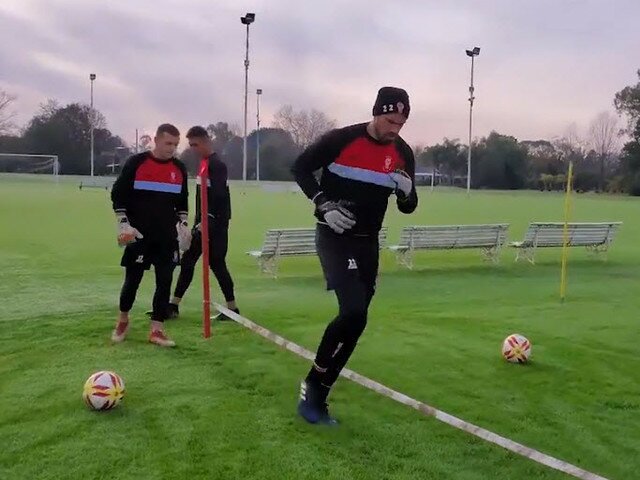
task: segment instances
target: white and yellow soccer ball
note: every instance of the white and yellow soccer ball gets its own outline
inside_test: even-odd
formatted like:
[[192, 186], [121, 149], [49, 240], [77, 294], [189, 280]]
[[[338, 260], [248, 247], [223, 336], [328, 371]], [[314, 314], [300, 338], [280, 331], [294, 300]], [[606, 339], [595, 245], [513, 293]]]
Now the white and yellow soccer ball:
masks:
[[518, 334], [512, 334], [505, 339], [502, 346], [502, 356], [508, 361], [512, 363], [526, 363], [530, 358], [532, 347], [528, 339], [522, 335]]
[[100, 371], [91, 375], [85, 383], [83, 391], [83, 399], [88, 407], [93, 410], [109, 410], [115, 407], [122, 401], [125, 391], [125, 386], [121, 377], [115, 373], [110, 371]]

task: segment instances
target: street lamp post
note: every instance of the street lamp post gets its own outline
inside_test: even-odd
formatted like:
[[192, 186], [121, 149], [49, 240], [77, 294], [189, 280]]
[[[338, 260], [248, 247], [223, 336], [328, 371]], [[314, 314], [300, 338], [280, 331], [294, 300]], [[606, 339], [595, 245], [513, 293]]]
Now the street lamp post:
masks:
[[255, 13], [247, 13], [245, 16], [241, 17], [241, 23], [246, 25], [246, 51], [244, 64], [245, 66], [245, 79], [244, 102], [244, 128], [243, 151], [243, 181], [246, 181], [247, 173], [247, 119], [248, 83], [249, 57], [249, 25], [255, 21]]
[[90, 174], [92, 178], [94, 175], [94, 117], [93, 102], [94, 82], [96, 78], [96, 74], [92, 73], [89, 75], [91, 88], [90, 103], [91, 110], [90, 111]]
[[263, 93], [262, 89], [256, 89], [257, 103], [257, 132], [256, 137], [257, 135], [256, 158], [256, 180], [260, 182], [260, 97]]
[[480, 54], [480, 47], [475, 47], [471, 50], [466, 50], [467, 56], [471, 57], [471, 78], [469, 90], [470, 113], [469, 114], [469, 131], [468, 148], [467, 171], [467, 194], [470, 194], [471, 180], [471, 160], [472, 138], [472, 120], [473, 104], [475, 99], [474, 94], [473, 75], [474, 77], [474, 58]]

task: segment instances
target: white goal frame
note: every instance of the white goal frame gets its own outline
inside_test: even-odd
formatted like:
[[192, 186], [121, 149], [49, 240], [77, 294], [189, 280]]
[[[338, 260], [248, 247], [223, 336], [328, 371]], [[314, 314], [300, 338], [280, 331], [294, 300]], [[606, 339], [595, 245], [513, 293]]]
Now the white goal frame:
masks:
[[47, 158], [53, 160], [52, 170], [52, 174], [57, 181], [59, 174], [59, 160], [57, 155], [33, 154], [27, 154], [21, 153], [23, 154], [13, 153], [0, 153], [0, 158], [4, 158], [8, 157], [15, 158], [13, 157], [26, 158]]

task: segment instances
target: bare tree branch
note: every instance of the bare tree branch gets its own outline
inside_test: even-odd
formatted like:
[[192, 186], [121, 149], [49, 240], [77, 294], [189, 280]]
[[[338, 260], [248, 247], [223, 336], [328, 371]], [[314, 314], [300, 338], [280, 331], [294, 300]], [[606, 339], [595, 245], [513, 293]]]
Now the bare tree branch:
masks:
[[10, 110], [12, 103], [16, 100], [16, 96], [8, 94], [8, 93], [0, 89], [0, 135], [5, 135], [10, 133], [17, 127], [12, 121], [17, 112]]
[[614, 115], [608, 112], [602, 112], [590, 123], [589, 133], [591, 146], [599, 158], [600, 168], [600, 190], [604, 190], [605, 170], [606, 164], [610, 162], [615, 152], [619, 149], [618, 122], [618, 118]]
[[291, 105], [283, 105], [275, 115], [273, 125], [275, 128], [279, 128], [289, 132], [298, 147], [305, 148], [316, 140], [327, 131], [335, 128], [336, 122], [328, 118], [323, 112], [313, 109], [309, 111], [303, 110], [299, 111], [295, 111]]
[[591, 146], [598, 155], [608, 157], [617, 151], [619, 146], [618, 127], [618, 118], [614, 115], [608, 112], [602, 112], [591, 122], [589, 131]]

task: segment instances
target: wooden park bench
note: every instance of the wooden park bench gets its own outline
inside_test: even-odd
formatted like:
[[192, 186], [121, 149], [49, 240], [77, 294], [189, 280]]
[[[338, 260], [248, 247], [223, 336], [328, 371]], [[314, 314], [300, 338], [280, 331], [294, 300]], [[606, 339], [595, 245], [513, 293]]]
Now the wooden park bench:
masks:
[[407, 226], [402, 229], [399, 244], [388, 247], [395, 252], [399, 263], [409, 268], [413, 268], [413, 255], [416, 250], [442, 250], [479, 248], [484, 257], [494, 263], [499, 262], [499, 252], [506, 241], [508, 224], [480, 224], [476, 225], [448, 225], [426, 226]]
[[[266, 232], [263, 244], [260, 250], [246, 252], [247, 254], [257, 259], [262, 273], [268, 274], [275, 278], [277, 277], [278, 260], [282, 257], [293, 256], [309, 256], [316, 255], [316, 244], [315, 242], [316, 228], [290, 228], [286, 229], [271, 229]], [[386, 245], [388, 227], [383, 227], [379, 233], [379, 237], [380, 249]]]
[[[606, 252], [613, 240], [618, 229], [622, 222], [601, 222], [597, 223], [567, 223], [568, 247], [579, 247], [584, 246], [589, 251], [596, 254]], [[535, 222], [529, 225], [523, 241], [511, 242], [510, 246], [517, 249], [516, 261], [524, 258], [534, 265], [535, 261], [535, 252], [537, 248], [562, 247], [564, 239], [564, 223], [560, 222], [543, 223]]]

